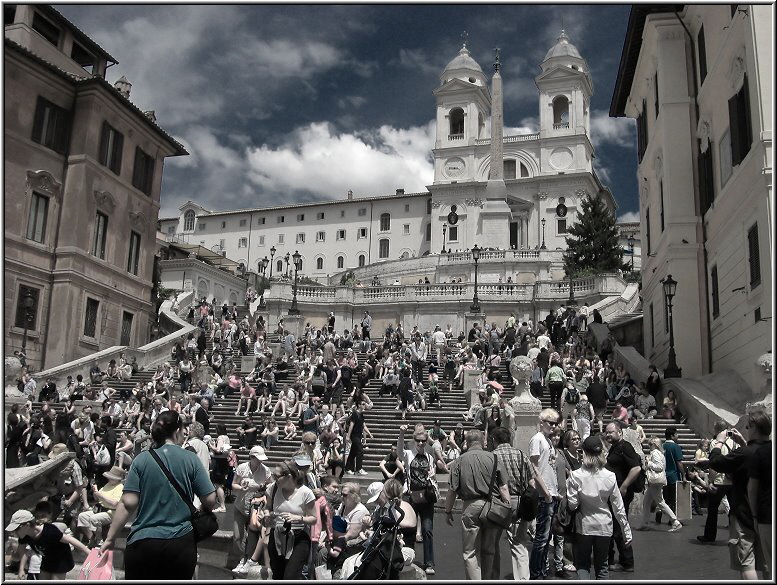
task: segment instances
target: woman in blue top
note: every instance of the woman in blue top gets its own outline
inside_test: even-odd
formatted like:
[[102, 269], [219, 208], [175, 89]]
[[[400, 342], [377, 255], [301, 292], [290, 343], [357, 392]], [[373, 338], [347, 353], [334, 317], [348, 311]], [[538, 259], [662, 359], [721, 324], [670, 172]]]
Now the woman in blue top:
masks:
[[[143, 451], [134, 459], [127, 475], [121, 500], [114, 514], [111, 526], [101, 549], [108, 550], [114, 548], [116, 536], [133, 512], [138, 512], [129, 534], [125, 551], [125, 580], [150, 579], [187, 580], [192, 578], [197, 562], [197, 548], [192, 529], [189, 508], [169, 481], [160, 467], [148, 451]], [[151, 433], [156, 453], [185, 492], [192, 499], [195, 494], [201, 499], [203, 509], [212, 510], [216, 503], [215, 489], [196, 454], [181, 447], [184, 438], [182, 420], [176, 411], [165, 411], [159, 415], [152, 426]]]

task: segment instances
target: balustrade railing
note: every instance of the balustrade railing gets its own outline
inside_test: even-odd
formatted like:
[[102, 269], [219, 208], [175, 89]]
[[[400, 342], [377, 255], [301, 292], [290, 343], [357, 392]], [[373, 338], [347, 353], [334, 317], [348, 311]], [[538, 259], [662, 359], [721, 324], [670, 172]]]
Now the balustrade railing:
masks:
[[[503, 137], [503, 143], [513, 143], [518, 142], [529, 141], [539, 139], [541, 133], [534, 133], [532, 134], [524, 134], [511, 136], [507, 136]], [[491, 142], [490, 138], [486, 139], [479, 139], [475, 141], [475, 145], [487, 145]]]
[[[485, 250], [481, 251], [479, 262], [488, 261], [512, 259], [540, 259], [540, 250], [519, 249], [521, 250]], [[471, 252], [459, 252], [447, 254], [445, 257], [447, 263], [472, 263]]]
[[448, 136], [448, 140], [451, 141], [455, 141], [464, 140], [464, 135], [463, 133], [461, 134], [449, 134]]
[[553, 126], [554, 129], [567, 129], [571, 126], [568, 122], [564, 122], [562, 123], [554, 123]]

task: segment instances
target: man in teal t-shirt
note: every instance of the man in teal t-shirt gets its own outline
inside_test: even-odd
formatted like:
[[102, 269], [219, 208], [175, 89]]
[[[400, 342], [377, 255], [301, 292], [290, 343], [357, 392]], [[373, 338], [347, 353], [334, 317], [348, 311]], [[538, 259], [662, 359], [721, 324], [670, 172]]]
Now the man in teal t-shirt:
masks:
[[[140, 494], [137, 516], [133, 523], [127, 540], [129, 544], [141, 539], [151, 538], [174, 539], [188, 534], [192, 529], [190, 521], [191, 515], [189, 508], [169, 481], [162, 470], [149, 452], [145, 451], [137, 456], [130, 468], [124, 486], [124, 492], [136, 492]], [[166, 444], [155, 450], [157, 454], [187, 495], [192, 499], [194, 494], [202, 498], [215, 491], [214, 487], [197, 455], [176, 445]]]
[[[667, 485], [663, 487], [663, 493], [665, 501], [675, 513], [677, 512], [676, 488], [675, 484], [684, 480], [683, 453], [681, 448], [677, 443], [677, 429], [673, 426], [667, 426], [665, 430], [665, 440], [663, 447], [666, 464], [666, 469]], [[656, 523], [660, 525], [662, 516], [661, 511], [656, 511]]]

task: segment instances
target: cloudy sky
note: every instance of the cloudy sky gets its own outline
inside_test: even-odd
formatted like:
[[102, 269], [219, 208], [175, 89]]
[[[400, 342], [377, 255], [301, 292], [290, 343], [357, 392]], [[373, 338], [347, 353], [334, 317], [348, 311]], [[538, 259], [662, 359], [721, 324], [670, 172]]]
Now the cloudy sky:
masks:
[[462, 31], [468, 31], [468, 47], [487, 75], [492, 73], [493, 47], [500, 47], [505, 96], [504, 105], [505, 135], [538, 130], [538, 97], [533, 80], [548, 49], [555, 44], [562, 26], [588, 63], [594, 82], [591, 116], [596, 171], [617, 199], [619, 219], [634, 220], [638, 213], [634, 121], [607, 117], [629, 14], [628, 5], [398, 5], [67, 5], [55, 7], [119, 61], [106, 75], [111, 84], [124, 74], [132, 84], [131, 100], [143, 110], [154, 110], [159, 124], [186, 147], [191, 156], [166, 160], [160, 217], [176, 215], [178, 207], [189, 198], [214, 211], [344, 197], [349, 188], [358, 196], [421, 191], [434, 180], [431, 158], [435, 129], [433, 89], [439, 85], [439, 74], [462, 46]]

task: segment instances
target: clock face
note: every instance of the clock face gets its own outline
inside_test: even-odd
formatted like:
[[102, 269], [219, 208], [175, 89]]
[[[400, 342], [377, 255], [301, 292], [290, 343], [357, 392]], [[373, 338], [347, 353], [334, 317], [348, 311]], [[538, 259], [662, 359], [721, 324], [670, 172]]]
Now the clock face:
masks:
[[460, 176], [464, 173], [465, 165], [464, 161], [461, 158], [455, 157], [449, 159], [445, 162], [444, 169], [445, 174], [450, 177], [456, 177]]
[[562, 203], [560, 203], [556, 208], [556, 215], [559, 217], [565, 217], [567, 213], [567, 207]]
[[458, 221], [458, 215], [455, 211], [451, 211], [448, 215], [447, 218], [448, 224], [452, 225], [456, 225]]

